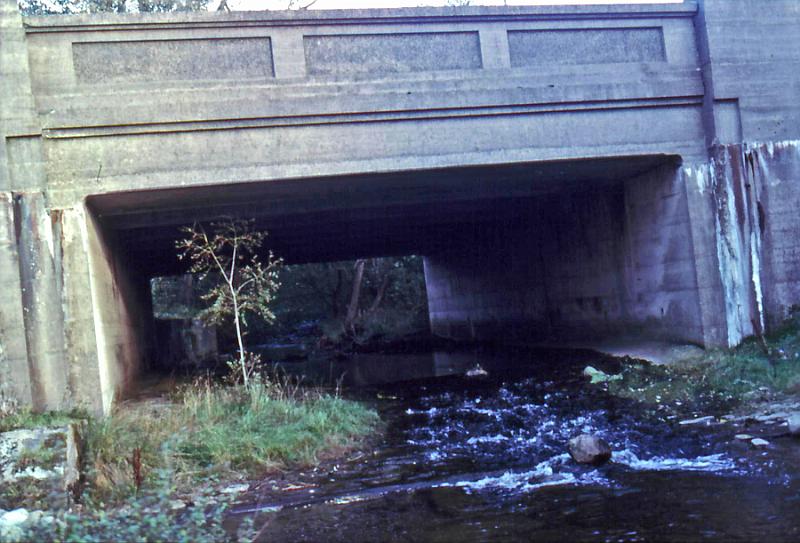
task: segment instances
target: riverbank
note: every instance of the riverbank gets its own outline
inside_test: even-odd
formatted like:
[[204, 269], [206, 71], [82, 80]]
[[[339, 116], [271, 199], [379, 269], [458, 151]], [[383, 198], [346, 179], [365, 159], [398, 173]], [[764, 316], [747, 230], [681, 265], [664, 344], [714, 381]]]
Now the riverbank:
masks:
[[[324, 460], [348, 454], [379, 428], [378, 414], [361, 404], [317, 389], [305, 388], [288, 378], [280, 382], [264, 381], [246, 389], [241, 386], [223, 386], [204, 379], [177, 391], [171, 396], [125, 405], [107, 418], [91, 419], [83, 427], [83, 492], [70, 509], [29, 515], [28, 507], [35, 507], [28, 492], [17, 492], [3, 500], [5, 509], [16, 514], [9, 520], [17, 520], [12, 532], [0, 526], [0, 540], [121, 540], [214, 541], [234, 537], [221, 528], [227, 504], [238, 493], [247, 489], [250, 481], [262, 479], [268, 474], [315, 465]], [[80, 413], [34, 415], [16, 412], [0, 419], [3, 430], [34, 426], [60, 425], [84, 416]], [[0, 494], [6, 493], [13, 485], [4, 484]]]
[[646, 404], [668, 407], [680, 412], [710, 410], [719, 415], [732, 410], [748, 411], [768, 401], [778, 401], [800, 394], [800, 314], [795, 314], [775, 333], [763, 338], [751, 338], [732, 350], [711, 350], [698, 353], [668, 365], [647, 364], [633, 358], [623, 358], [618, 372], [619, 378], [607, 382], [611, 394], [640, 401]]
[[642, 411], [652, 412], [660, 418], [681, 426], [700, 429], [714, 427], [731, 441], [749, 447], [763, 449], [783, 440], [795, 441], [800, 423], [800, 314], [795, 313], [780, 329], [766, 337], [749, 339], [735, 349], [706, 351], [666, 365], [653, 364], [632, 358], [619, 358], [603, 367], [587, 367], [584, 373], [593, 385], [601, 387], [613, 396], [635, 402]]

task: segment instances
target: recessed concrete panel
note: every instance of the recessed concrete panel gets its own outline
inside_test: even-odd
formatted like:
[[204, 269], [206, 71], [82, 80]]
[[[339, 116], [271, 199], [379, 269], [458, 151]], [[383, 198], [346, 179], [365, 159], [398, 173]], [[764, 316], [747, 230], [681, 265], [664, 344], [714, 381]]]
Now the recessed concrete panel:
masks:
[[526, 30], [508, 32], [510, 58], [512, 67], [521, 67], [548, 64], [594, 64], [644, 62], [665, 62], [666, 58], [663, 33], [662, 28], [609, 28], [605, 29]]
[[308, 75], [337, 75], [380, 74], [410, 72], [477, 69], [482, 67], [480, 44], [477, 32], [428, 32], [422, 33], [339, 35], [318, 35], [304, 36], [304, 46]]
[[270, 78], [274, 76], [270, 38], [251, 38], [187, 39], [134, 41], [82, 42], [73, 43], [73, 61], [78, 82], [92, 84], [195, 80], [250, 79]]

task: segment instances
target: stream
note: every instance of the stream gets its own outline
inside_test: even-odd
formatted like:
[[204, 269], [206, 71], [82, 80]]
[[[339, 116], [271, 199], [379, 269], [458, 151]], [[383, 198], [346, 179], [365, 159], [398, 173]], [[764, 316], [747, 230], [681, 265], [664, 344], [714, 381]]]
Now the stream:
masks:
[[[600, 386], [589, 386], [581, 371], [588, 363], [613, 372], [620, 362], [588, 351], [491, 351], [410, 355], [361, 355], [349, 360], [324, 363], [294, 363], [287, 368], [312, 379], [341, 382], [347, 395], [375, 404], [387, 426], [376, 446], [338, 464], [324, 463], [320, 469], [301, 474], [289, 486], [279, 479], [264, 480], [233, 509], [235, 519], [256, 514], [256, 527], [262, 527], [258, 541], [459, 541], [631, 541], [742, 540], [797, 541], [800, 537], [800, 446], [789, 439], [773, 439], [767, 448], [756, 448], [733, 437], [743, 429], [727, 425], [680, 425], [683, 418], [664, 406], [649, 406], [611, 396]], [[567, 453], [567, 440], [580, 433], [594, 433], [606, 439], [614, 451], [612, 461], [601, 467], [577, 465]], [[463, 374], [478, 363], [489, 375], [471, 379]]]

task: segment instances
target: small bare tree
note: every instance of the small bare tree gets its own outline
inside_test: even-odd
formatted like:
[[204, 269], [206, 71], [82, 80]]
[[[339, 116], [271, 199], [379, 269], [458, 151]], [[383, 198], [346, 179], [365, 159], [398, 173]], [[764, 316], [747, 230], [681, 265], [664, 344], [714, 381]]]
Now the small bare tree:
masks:
[[200, 315], [209, 323], [218, 324], [229, 318], [233, 319], [239, 351], [239, 363], [245, 387], [249, 387], [249, 378], [254, 365], [245, 348], [244, 338], [248, 315], [258, 315], [268, 322], [274, 321], [275, 316], [271, 309], [275, 294], [280, 285], [278, 281], [278, 269], [282, 262], [268, 250], [266, 262], [261, 261], [257, 253], [262, 246], [267, 233], [253, 229], [253, 220], [225, 219], [212, 223], [210, 235], [200, 223], [180, 229], [186, 236], [176, 243], [180, 259], [189, 259], [191, 273], [198, 274], [201, 279], [208, 277], [213, 278], [211, 289], [201, 297], [210, 305]]

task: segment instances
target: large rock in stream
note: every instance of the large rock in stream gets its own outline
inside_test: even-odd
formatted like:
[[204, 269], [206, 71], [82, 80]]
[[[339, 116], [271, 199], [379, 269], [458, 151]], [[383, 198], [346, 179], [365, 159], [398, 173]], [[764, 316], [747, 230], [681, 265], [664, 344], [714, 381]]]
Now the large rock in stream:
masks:
[[600, 465], [611, 459], [612, 451], [608, 443], [598, 436], [587, 434], [582, 434], [569, 440], [569, 452], [572, 458], [578, 463], [596, 465]]
[[790, 414], [787, 420], [788, 428], [790, 435], [796, 438], [800, 438], [800, 412]]

